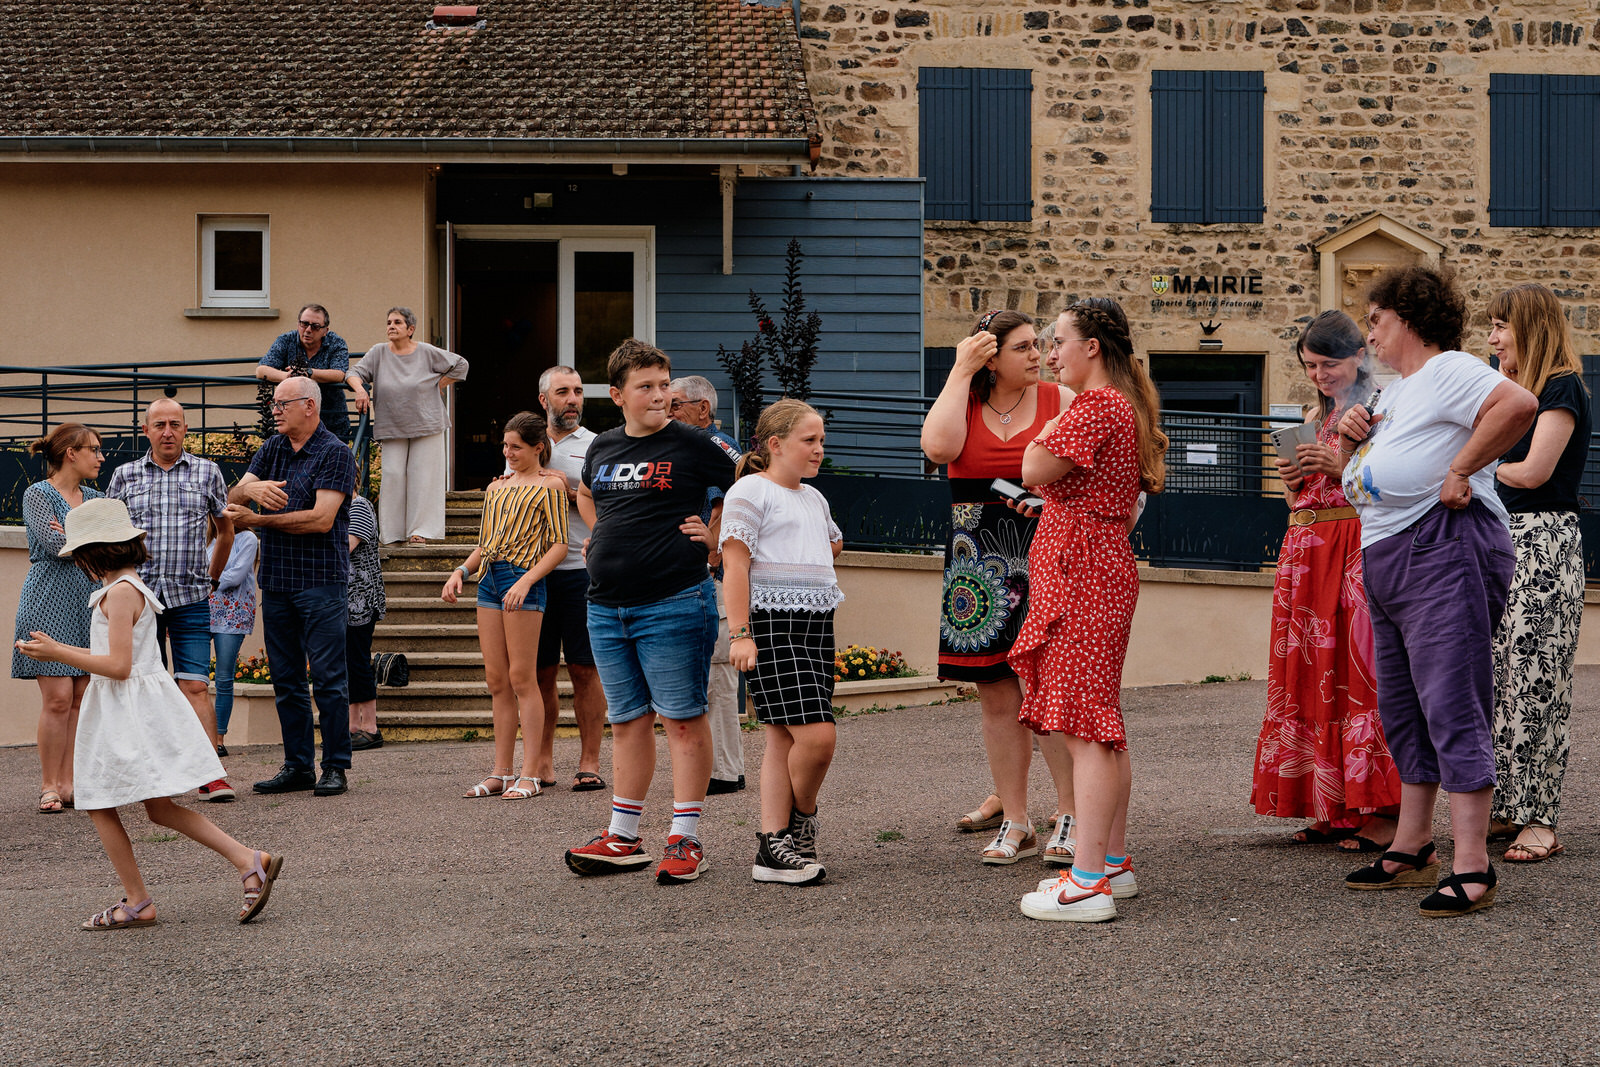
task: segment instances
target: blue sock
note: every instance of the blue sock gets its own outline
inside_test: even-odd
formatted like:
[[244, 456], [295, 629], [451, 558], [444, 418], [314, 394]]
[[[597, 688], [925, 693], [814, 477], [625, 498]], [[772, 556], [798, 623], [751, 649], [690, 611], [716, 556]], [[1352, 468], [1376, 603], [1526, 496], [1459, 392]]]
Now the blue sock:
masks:
[[619, 797], [614, 795], [612, 814], [609, 832], [626, 838], [635, 839], [639, 837], [639, 826], [644, 802]]
[[1086, 888], [1093, 886], [1105, 877], [1104, 871], [1086, 872], [1074, 864], [1070, 870], [1071, 875], [1078, 884]]
[[1125, 855], [1121, 856], [1112, 856], [1108, 854], [1105, 858], [1105, 864], [1107, 868], [1114, 867], [1120, 867], [1125, 863], [1127, 858]]
[[674, 801], [674, 815], [669, 834], [698, 839], [697, 829], [702, 812], [703, 802], [682, 802]]

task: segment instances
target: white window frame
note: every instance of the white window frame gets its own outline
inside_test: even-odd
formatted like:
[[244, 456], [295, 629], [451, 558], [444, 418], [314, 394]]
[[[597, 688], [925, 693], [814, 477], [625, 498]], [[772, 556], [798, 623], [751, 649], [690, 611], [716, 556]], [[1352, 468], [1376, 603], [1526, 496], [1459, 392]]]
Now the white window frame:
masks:
[[[206, 215], [198, 215], [200, 254], [200, 285], [201, 307], [214, 308], [266, 308], [270, 306], [270, 215]], [[228, 290], [215, 288], [215, 235], [218, 230], [243, 230], [260, 232], [262, 245], [262, 288], [254, 290]]]
[[[451, 225], [445, 235], [453, 253], [453, 240], [491, 240], [546, 241], [558, 244], [557, 364], [572, 367], [575, 362], [575, 339], [574, 302], [575, 295], [574, 254], [581, 251], [633, 251], [635, 288], [634, 327], [636, 337], [654, 345], [656, 304], [655, 227], [603, 226], [535, 226], [484, 224]], [[609, 397], [609, 382], [584, 382], [585, 398]], [[446, 294], [454, 294], [453, 259], [447, 255]], [[454, 336], [447, 336], [447, 343], [454, 343]]]

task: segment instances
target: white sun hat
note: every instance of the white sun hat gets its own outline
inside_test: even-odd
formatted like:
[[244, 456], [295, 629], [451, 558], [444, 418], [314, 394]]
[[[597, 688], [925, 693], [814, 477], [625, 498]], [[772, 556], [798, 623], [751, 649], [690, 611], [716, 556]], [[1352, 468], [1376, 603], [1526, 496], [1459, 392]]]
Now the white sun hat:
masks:
[[66, 542], [57, 555], [70, 558], [75, 549], [87, 544], [127, 542], [145, 536], [146, 531], [133, 526], [126, 504], [120, 500], [103, 497], [87, 501], [68, 512], [65, 525]]

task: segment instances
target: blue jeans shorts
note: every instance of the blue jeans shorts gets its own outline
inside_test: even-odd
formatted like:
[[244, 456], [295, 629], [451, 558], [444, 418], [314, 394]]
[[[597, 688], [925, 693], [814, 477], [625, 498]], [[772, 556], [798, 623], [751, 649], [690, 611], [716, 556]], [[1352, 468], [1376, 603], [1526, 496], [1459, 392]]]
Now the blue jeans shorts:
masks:
[[210, 681], [211, 641], [209, 600], [203, 599], [192, 604], [167, 609], [157, 616], [157, 643], [162, 655], [164, 665], [168, 664], [165, 647], [170, 643], [171, 651], [170, 666], [176, 679]]
[[[514, 584], [526, 574], [528, 570], [505, 561], [491, 561], [477, 585], [476, 603], [480, 607], [496, 610], [504, 610], [502, 600]], [[546, 605], [546, 589], [544, 580], [540, 580], [531, 587], [519, 610], [543, 612]]]
[[671, 719], [692, 719], [706, 712], [708, 673], [718, 628], [715, 586], [709, 576], [705, 582], [663, 599], [640, 605], [617, 607], [589, 603], [588, 610], [589, 639], [608, 706], [607, 719], [612, 724], [626, 723], [652, 712]]

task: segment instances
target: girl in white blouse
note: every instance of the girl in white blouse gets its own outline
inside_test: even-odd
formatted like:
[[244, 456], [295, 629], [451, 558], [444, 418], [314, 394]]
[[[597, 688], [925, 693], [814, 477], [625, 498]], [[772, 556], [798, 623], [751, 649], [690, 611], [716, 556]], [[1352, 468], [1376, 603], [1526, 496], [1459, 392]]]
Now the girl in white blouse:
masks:
[[785, 398], [766, 408], [757, 422], [754, 447], [740, 460], [738, 482], [726, 493], [721, 526], [731, 663], [746, 674], [758, 718], [765, 726], [766, 747], [760, 772], [761, 826], [753, 880], [800, 885], [820, 881], [827, 874], [816, 853], [817, 796], [835, 750], [836, 728], [832, 710], [834, 647], [833, 613], [842, 598], [832, 566], [842, 547], [842, 536], [821, 493], [801, 481], [816, 474], [823, 459], [824, 427], [820, 414], [803, 402]]

